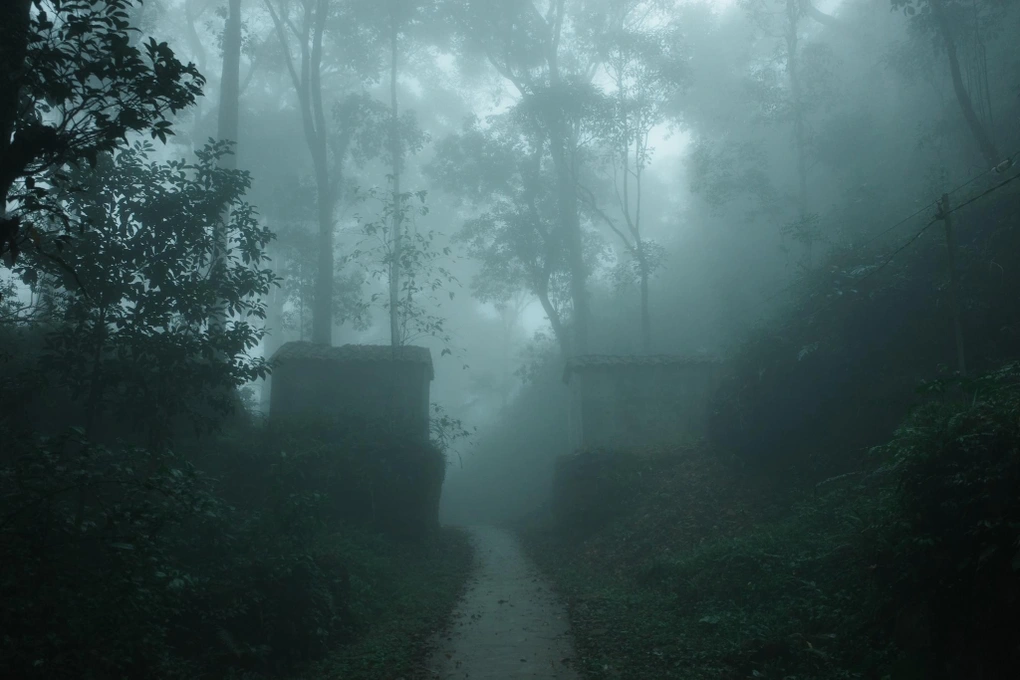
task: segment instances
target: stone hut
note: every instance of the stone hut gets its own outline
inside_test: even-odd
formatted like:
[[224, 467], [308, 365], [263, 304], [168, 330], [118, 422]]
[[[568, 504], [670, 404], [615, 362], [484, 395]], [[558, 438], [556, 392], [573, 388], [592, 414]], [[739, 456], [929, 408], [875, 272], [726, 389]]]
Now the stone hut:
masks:
[[272, 357], [273, 369], [270, 400], [270, 417], [345, 414], [401, 423], [428, 440], [429, 434], [430, 384], [434, 377], [431, 353], [427, 348], [416, 346], [347, 345], [336, 347], [306, 342], [290, 342], [283, 345]]
[[571, 358], [566, 365], [563, 379], [570, 389], [569, 432], [570, 450], [642, 446], [704, 436], [707, 426], [710, 399], [719, 382], [722, 364], [716, 359], [667, 355], [643, 356], [588, 355]]

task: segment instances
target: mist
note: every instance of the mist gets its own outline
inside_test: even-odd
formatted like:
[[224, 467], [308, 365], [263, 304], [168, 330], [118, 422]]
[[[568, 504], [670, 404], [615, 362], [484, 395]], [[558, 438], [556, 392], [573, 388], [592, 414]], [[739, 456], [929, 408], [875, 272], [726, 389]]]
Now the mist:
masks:
[[1019, 248], [1020, 5], [999, 0], [28, 0], [0, 9], [0, 602], [0, 667], [9, 677], [679, 678], [683, 677], [1010, 678], [1020, 640], [1017, 605]]

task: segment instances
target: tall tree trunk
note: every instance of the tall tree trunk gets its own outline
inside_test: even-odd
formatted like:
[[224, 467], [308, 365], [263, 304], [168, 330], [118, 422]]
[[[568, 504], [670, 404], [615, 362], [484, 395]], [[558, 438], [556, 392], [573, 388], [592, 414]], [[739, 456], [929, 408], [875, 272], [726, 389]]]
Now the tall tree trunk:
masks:
[[312, 160], [317, 192], [317, 218], [318, 226], [316, 270], [312, 306], [312, 343], [332, 345], [334, 266], [333, 242], [334, 238], [334, 210], [335, 190], [330, 178], [327, 150], [328, 137], [322, 101], [321, 77], [322, 40], [327, 16], [328, 0], [303, 0], [304, 14], [301, 30], [294, 29], [300, 44], [300, 71], [295, 67], [287, 38], [287, 24], [270, 1], [265, 2], [284, 52], [286, 65], [296, 92], [301, 112], [303, 133]]
[[586, 354], [588, 350], [588, 329], [590, 315], [586, 284], [587, 276], [583, 253], [583, 244], [576, 193], [576, 182], [570, 161], [566, 137], [562, 129], [563, 125], [562, 121], [553, 121], [550, 137], [553, 161], [557, 178], [557, 204], [561, 223], [560, 228], [564, 230], [570, 270], [570, 284], [573, 309], [572, 327], [573, 335], [573, 352], [578, 356]]
[[[207, 52], [197, 31], [195, 25], [205, 11], [208, 3], [201, 0], [185, 0], [185, 35], [189, 47], [194, 53], [195, 60], [200, 73], [206, 74]], [[226, 45], [224, 45], [224, 52], [228, 51]], [[228, 14], [227, 21], [229, 25], [230, 19]], [[227, 12], [233, 10], [232, 5]]]
[[392, 225], [392, 246], [389, 276], [389, 293], [391, 344], [395, 348], [403, 343], [399, 299], [402, 249], [403, 211], [401, 203], [401, 188], [402, 154], [399, 125], [397, 86], [399, 50], [398, 43], [399, 26], [395, 2], [391, 0], [391, 33], [390, 37], [391, 59], [390, 87], [391, 109], [390, 147], [392, 164], [392, 202], [393, 206]]
[[798, 68], [798, 44], [799, 6], [797, 0], [787, 0], [788, 23], [786, 36], [787, 48], [787, 69], [790, 85], [796, 158], [798, 178], [798, 215], [802, 220], [807, 212], [807, 178], [803, 107], [801, 85]]
[[[228, 0], [228, 15], [225, 22], [223, 44], [224, 54], [221, 77], [217, 135], [220, 140], [232, 142], [234, 146], [231, 152], [220, 159], [220, 166], [229, 170], [236, 170], [238, 165], [237, 161], [239, 129], [239, 79], [241, 40], [241, 0]], [[226, 268], [227, 238], [227, 226], [229, 222], [229, 208], [225, 207], [215, 233], [213, 268], [214, 276], [222, 277]], [[210, 319], [210, 327], [222, 330], [225, 324], [226, 308], [224, 300], [219, 300]]]
[[[799, 37], [798, 32], [801, 7], [797, 0], [787, 0], [787, 15], [788, 21], [786, 37], [787, 47], [787, 68], [790, 85], [798, 182], [797, 208], [799, 229], [808, 229], [808, 200], [805, 127], [802, 90], [799, 71], [798, 54]], [[813, 252], [813, 236], [806, 232], [802, 234], [804, 249], [804, 258], [802, 266], [809, 270], [812, 266]]]
[[[266, 325], [267, 333], [264, 337], [263, 354], [265, 358], [270, 359], [283, 344], [284, 293], [279, 286], [273, 286], [269, 293], [267, 304], [267, 310]], [[272, 375], [270, 374], [263, 380], [261, 399], [261, 408], [264, 413], [268, 413], [271, 406]], [[277, 258], [273, 258], [274, 264]]]
[[317, 256], [316, 279], [312, 305], [312, 343], [332, 345], [333, 292], [334, 280], [334, 200], [324, 150], [321, 159], [315, 163], [317, 191], [318, 195], [317, 208], [319, 229], [317, 243], [318, 251]]
[[241, 41], [242, 37], [241, 24], [241, 0], [228, 0], [228, 15], [225, 22], [223, 45], [224, 54], [220, 87], [220, 105], [218, 119], [218, 139], [234, 142], [235, 146], [234, 153], [223, 158], [221, 166], [232, 170], [237, 168], [237, 151], [236, 146], [239, 133], [239, 90]]
[[[205, 10], [205, 7], [195, 8], [203, 0], [185, 0], [184, 7], [185, 18], [184, 25], [184, 35], [200, 74], [206, 75], [207, 52], [198, 33], [195, 25]], [[191, 137], [195, 140], [201, 140], [208, 136], [204, 126], [207, 116], [205, 109], [207, 103], [205, 97], [198, 97], [190, 110], [191, 116]]]
[[[561, 226], [564, 231], [571, 277], [570, 282], [573, 311], [572, 325], [573, 335], [572, 350], [577, 357], [588, 353], [588, 329], [590, 318], [589, 304], [586, 285], [587, 275], [583, 250], [583, 241], [578, 210], [576, 179], [572, 161], [573, 149], [568, 148], [570, 144], [567, 126], [562, 113], [554, 112], [549, 122], [550, 149], [557, 179], [557, 203]], [[562, 85], [558, 67], [557, 47], [559, 40], [558, 33], [554, 33], [550, 42], [548, 58], [551, 88], [555, 91]], [[558, 6], [562, 18], [563, 4], [561, 0]], [[561, 26], [562, 22], [558, 21], [556, 26]]]
[[564, 360], [568, 359], [572, 356], [570, 339], [563, 327], [562, 321], [558, 312], [552, 303], [549, 296], [547, 287], [540, 287], [536, 290], [536, 294], [553, 330], [554, 335], [559, 343], [562, 355]]
[[1001, 159], [991, 137], [975, 111], [971, 98], [963, 81], [956, 45], [951, 32], [951, 27], [942, 0], [929, 0], [933, 18], [944, 43], [949, 61], [952, 82], [957, 100], [967, 124], [988, 167], [993, 167], [999, 163]]
[[[560, 112], [554, 112], [548, 124], [551, 153], [557, 178], [557, 202], [560, 221], [568, 251], [568, 265], [571, 273], [570, 284], [573, 309], [572, 327], [573, 333], [572, 352], [576, 357], [588, 353], [588, 329], [590, 321], [590, 310], [587, 292], [587, 273], [584, 260], [583, 241], [578, 210], [576, 175], [573, 165], [573, 150], [564, 115]], [[557, 0], [554, 17], [546, 45], [550, 87], [554, 92], [563, 85], [559, 70], [558, 51], [562, 29], [565, 19], [565, 0]]]
[[327, 16], [328, 0], [317, 0], [314, 31], [309, 61], [308, 86], [308, 101], [313, 124], [315, 147], [312, 151], [317, 185], [319, 230], [316, 281], [312, 313], [312, 342], [320, 344], [332, 345], [332, 335], [334, 283], [334, 193], [328, 165], [326, 124], [322, 100], [321, 75], [322, 41]]
[[644, 243], [638, 238], [635, 243], [640, 277], [640, 292], [642, 347], [644, 353], [648, 354], [651, 350], [651, 327], [649, 303], [649, 283], [650, 273]]
[[559, 248], [557, 235], [544, 228], [543, 221], [536, 202], [541, 186], [541, 161], [546, 139], [536, 140], [535, 151], [531, 156], [522, 176], [526, 191], [525, 200], [528, 207], [528, 213], [542, 242], [544, 263], [542, 267], [534, 266], [528, 267], [531, 278], [531, 288], [538, 299], [549, 321], [556, 339], [561, 349], [562, 357], [565, 361], [571, 356], [570, 347], [570, 339], [566, 334], [559, 312], [552, 303], [549, 294], [550, 268], [559, 255]]

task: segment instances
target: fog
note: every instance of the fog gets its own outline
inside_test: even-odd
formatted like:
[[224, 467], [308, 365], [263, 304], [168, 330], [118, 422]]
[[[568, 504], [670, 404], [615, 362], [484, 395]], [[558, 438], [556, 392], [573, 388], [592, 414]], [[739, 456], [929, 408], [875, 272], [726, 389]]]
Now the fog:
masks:
[[[1020, 144], [1020, 6], [1006, 0], [164, 0], [71, 3], [43, 0], [0, 16], [7, 68], [3, 106], [0, 322], [8, 345], [3, 432], [23, 443], [71, 427], [87, 440], [185, 454], [201, 469], [205, 444], [180, 431], [249, 432], [219, 406], [237, 402], [250, 422], [265, 423], [319, 379], [277, 375], [273, 357], [288, 343], [393, 347], [425, 347], [430, 353], [426, 428], [447, 463], [437, 517], [440, 525], [533, 526], [564, 510], [563, 471], [579, 452], [707, 449], [755, 487], [804, 493], [836, 476], [864, 474], [866, 452], [888, 441], [915, 404], [914, 388], [939, 376], [989, 370], [1017, 356], [1013, 281], [1016, 184], [1009, 185]], [[641, 425], [622, 424], [630, 392], [595, 393], [578, 375], [608, 356], [647, 368]], [[689, 379], [669, 366], [721, 365], [703, 392], [670, 392]], [[272, 457], [299, 445], [253, 434], [235, 436], [239, 457], [265, 446]], [[658, 473], [642, 468], [627, 494], [635, 499]], [[351, 378], [350, 403], [374, 399]], [[216, 462], [208, 470], [219, 479], [243, 474]], [[91, 17], [79, 35], [73, 17]]]

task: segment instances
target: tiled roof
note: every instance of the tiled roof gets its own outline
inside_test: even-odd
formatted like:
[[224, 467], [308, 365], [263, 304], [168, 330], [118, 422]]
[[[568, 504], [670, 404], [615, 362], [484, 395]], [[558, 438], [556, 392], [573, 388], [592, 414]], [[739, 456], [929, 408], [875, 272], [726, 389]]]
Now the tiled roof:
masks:
[[564, 382], [568, 382], [572, 373], [589, 369], [659, 366], [673, 366], [697, 364], [708, 364], [719, 363], [719, 359], [708, 355], [583, 355], [568, 359], [565, 366], [563, 378]]
[[423, 364], [427, 366], [430, 380], [434, 375], [431, 353], [428, 348], [417, 346], [403, 346], [395, 348], [388, 345], [360, 345], [350, 344], [339, 346], [332, 346], [300, 341], [291, 341], [282, 346], [273, 354], [272, 361], [291, 359], [305, 359], [322, 360], [337, 363], [385, 363], [394, 361]]

